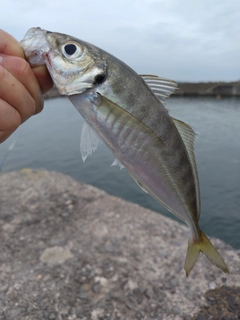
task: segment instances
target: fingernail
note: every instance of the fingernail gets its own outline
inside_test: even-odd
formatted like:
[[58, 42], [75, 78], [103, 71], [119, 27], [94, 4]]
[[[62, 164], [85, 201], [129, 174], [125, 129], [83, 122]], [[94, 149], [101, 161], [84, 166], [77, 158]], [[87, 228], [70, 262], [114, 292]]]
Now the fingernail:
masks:
[[3, 57], [0, 53], [0, 64], [3, 60]]

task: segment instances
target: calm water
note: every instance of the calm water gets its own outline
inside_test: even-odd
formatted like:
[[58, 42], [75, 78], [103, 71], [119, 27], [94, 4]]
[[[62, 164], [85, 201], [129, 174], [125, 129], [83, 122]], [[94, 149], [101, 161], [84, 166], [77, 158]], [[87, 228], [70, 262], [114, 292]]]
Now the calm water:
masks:
[[[201, 228], [208, 234], [220, 238], [235, 247], [240, 249], [240, 99], [232, 98], [217, 100], [213, 98], [172, 98], [166, 103], [171, 115], [184, 121], [192, 126], [199, 133], [195, 148], [201, 188], [202, 211], [200, 221]], [[106, 147], [102, 146], [83, 164], [79, 150], [80, 133], [83, 120], [68, 100], [64, 98], [59, 98], [46, 101], [44, 112], [22, 125], [15, 134], [4, 143], [0, 145], [0, 161], [11, 142], [18, 140], [2, 169], [5, 172], [27, 167], [48, 169], [65, 173], [80, 181], [88, 183], [103, 189], [109, 193], [139, 204], [175, 219], [173, 215], [169, 213], [158, 203], [148, 195], [143, 192], [129, 176], [126, 170], [121, 170], [117, 167], [110, 166], [114, 158]]]

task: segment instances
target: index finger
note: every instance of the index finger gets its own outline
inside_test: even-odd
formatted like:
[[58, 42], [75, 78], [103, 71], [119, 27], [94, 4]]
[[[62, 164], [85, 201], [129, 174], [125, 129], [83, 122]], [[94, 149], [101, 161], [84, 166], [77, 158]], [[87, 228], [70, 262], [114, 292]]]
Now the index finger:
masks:
[[1, 29], [0, 30], [0, 51], [2, 54], [16, 56], [20, 57], [25, 59], [23, 48], [19, 45], [19, 43], [16, 39], [6, 32]]
[[53, 82], [45, 65], [41, 65], [43, 66], [39, 66], [32, 68], [32, 70], [39, 84], [41, 90], [43, 94], [49, 91], [53, 86]]

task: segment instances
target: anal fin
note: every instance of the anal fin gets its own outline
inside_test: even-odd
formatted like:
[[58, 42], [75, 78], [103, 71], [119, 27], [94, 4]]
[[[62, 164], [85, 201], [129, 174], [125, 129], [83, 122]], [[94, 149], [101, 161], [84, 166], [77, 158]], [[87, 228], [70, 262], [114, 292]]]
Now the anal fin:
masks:
[[122, 169], [124, 168], [124, 167], [120, 161], [116, 158], [115, 158], [111, 166], [119, 166], [121, 170]]

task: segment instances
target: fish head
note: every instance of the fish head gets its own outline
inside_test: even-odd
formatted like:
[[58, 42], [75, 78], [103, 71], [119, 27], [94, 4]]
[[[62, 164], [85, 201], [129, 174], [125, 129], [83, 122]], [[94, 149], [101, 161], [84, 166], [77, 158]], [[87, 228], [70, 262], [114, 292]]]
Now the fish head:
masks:
[[80, 94], [91, 88], [95, 87], [105, 80], [107, 67], [106, 62], [102, 55], [101, 50], [94, 46], [88, 43], [64, 34], [46, 31], [39, 28], [31, 28], [27, 33], [21, 43], [24, 49], [26, 57], [29, 62], [32, 66], [46, 64], [46, 65], [53, 80], [60, 93], [67, 95]]

